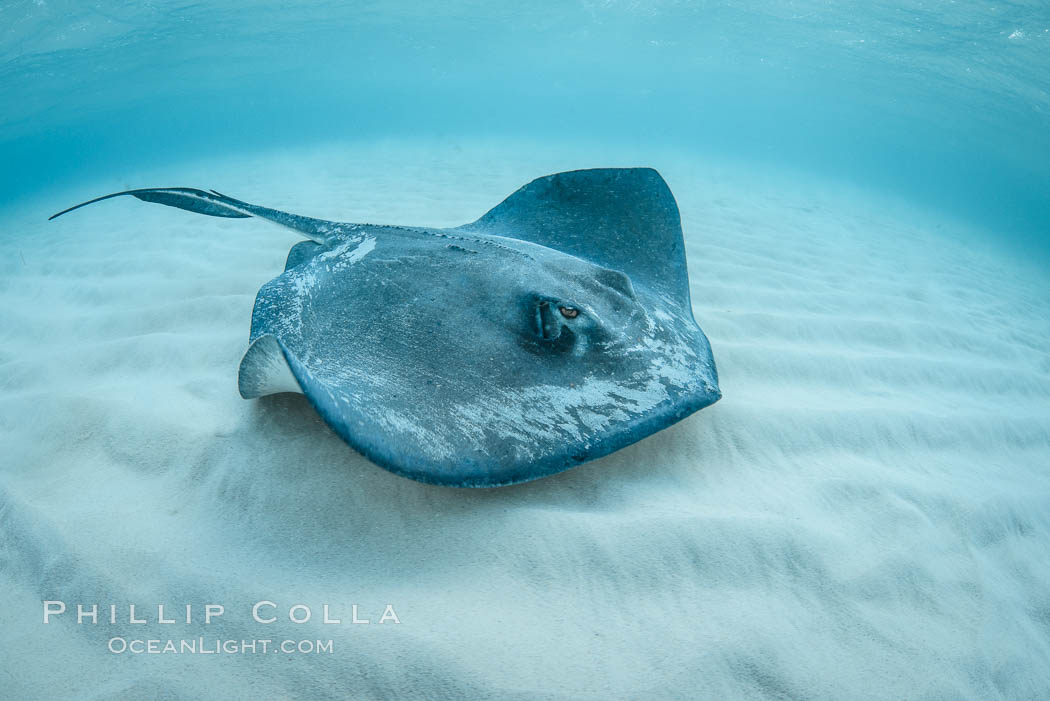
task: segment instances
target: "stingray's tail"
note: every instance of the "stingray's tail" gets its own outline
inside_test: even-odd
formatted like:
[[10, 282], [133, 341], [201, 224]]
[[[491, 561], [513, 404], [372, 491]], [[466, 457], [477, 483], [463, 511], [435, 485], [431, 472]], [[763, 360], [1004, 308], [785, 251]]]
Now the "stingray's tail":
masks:
[[163, 204], [211, 216], [237, 218], [250, 218], [251, 214], [237, 207], [238, 204], [244, 204], [215, 192], [210, 192], [189, 188], [155, 188], [129, 190], [103, 196], [81, 203], [52, 215], [48, 220], [52, 220], [67, 213], [93, 203], [123, 195], [130, 195], [144, 201]]
[[210, 216], [233, 218], [245, 218], [254, 216], [269, 220], [299, 232], [319, 243], [327, 243], [331, 237], [343, 229], [357, 226], [306, 217], [247, 203], [221, 194], [216, 191], [206, 191], [190, 188], [163, 188], [135, 189], [102, 196], [76, 205], [52, 215], [49, 220], [90, 204], [122, 195], [130, 195], [144, 201], [162, 204]]

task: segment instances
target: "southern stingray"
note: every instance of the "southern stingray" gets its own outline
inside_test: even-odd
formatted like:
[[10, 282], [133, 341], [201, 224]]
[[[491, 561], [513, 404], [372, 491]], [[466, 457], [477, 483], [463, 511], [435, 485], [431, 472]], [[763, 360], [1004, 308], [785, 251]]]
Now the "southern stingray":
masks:
[[87, 204], [122, 195], [218, 217], [260, 217], [291, 228], [311, 239], [292, 246], [283, 273], [262, 286], [255, 301], [248, 347], [239, 368], [239, 391], [247, 399], [280, 392], [302, 392], [336, 434], [371, 460], [393, 472], [419, 481], [456, 486], [499, 486], [543, 477], [621, 449], [717, 401], [721, 395], [709, 342], [693, 318], [679, 212], [669, 188], [655, 169], [585, 169], [549, 175], [528, 183], [474, 223], [450, 229], [341, 223], [310, 218], [250, 204], [218, 193], [180, 187], [130, 190], [94, 199], [58, 213], [53, 218]]

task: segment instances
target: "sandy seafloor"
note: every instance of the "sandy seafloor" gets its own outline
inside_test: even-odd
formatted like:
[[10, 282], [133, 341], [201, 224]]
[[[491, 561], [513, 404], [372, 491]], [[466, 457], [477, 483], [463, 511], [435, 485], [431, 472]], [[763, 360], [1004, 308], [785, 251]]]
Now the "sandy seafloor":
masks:
[[[996, 237], [943, 214], [843, 183], [683, 154], [602, 147], [436, 141], [336, 145], [147, 169], [48, 193], [2, 212], [0, 298], [0, 696], [11, 699], [464, 697], [469, 698], [789, 698], [1050, 699], [1050, 303], [1046, 268]], [[418, 484], [390, 474], [354, 453], [294, 394], [244, 402], [237, 394], [236, 373], [257, 288], [280, 271], [295, 234], [258, 220], [216, 220], [128, 199], [110, 201], [48, 223], [46, 216], [77, 201], [127, 187], [184, 185], [213, 188], [249, 201], [328, 219], [451, 226], [472, 220], [533, 177], [560, 170], [607, 165], [652, 165], [664, 174], [682, 210], [695, 315], [712, 342], [725, 398], [684, 422], [602, 460], [538, 482], [492, 490], [462, 490]], [[112, 638], [333, 639], [333, 655], [113, 655], [106, 645]], [[70, 614], [43, 625], [42, 599], [103, 604], [140, 604], [150, 624], [76, 624]], [[156, 605], [223, 603], [226, 614], [212, 625], [156, 624]], [[312, 607], [315, 620], [303, 625], [251, 623], [249, 607], [263, 599]], [[393, 604], [402, 624], [375, 624], [386, 603]], [[325, 602], [343, 625], [318, 624]], [[348, 624], [353, 602], [372, 625]]]

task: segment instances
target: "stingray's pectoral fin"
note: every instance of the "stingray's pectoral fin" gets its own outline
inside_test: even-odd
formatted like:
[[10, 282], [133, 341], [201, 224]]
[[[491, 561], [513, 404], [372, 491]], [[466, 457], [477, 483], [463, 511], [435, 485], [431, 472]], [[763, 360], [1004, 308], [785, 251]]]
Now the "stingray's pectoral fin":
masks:
[[213, 192], [207, 192], [194, 188], [179, 188], [159, 188], [128, 190], [99, 197], [68, 208], [49, 217], [52, 220], [62, 215], [90, 204], [122, 195], [130, 195], [144, 201], [162, 204], [210, 216], [233, 218], [246, 218], [253, 215], [243, 208], [244, 203]]
[[691, 311], [683, 235], [677, 203], [662, 176], [652, 168], [599, 168], [558, 173], [534, 180], [511, 195], [477, 221], [460, 228], [465, 230], [522, 239], [588, 260], [607, 269], [600, 282], [630, 297], [634, 295], [633, 285], [642, 284], [675, 300], [680, 308]]
[[250, 399], [277, 393], [288, 392], [303, 393], [301, 388], [290, 368], [284, 350], [274, 336], [267, 334], [259, 337], [251, 344], [241, 360], [238, 376], [238, 385], [241, 396], [246, 399]]

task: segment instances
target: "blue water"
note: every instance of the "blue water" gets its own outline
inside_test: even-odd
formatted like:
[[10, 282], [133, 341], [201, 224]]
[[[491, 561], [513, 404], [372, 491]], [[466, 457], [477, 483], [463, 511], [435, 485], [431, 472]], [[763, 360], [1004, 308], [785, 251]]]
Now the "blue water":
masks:
[[402, 136], [451, 138], [502, 137], [629, 142], [795, 168], [906, 196], [970, 219], [1021, 245], [1046, 250], [1050, 208], [1050, 4], [1043, 2], [660, 2], [419, 3], [415, 2], [222, 2], [218, 3], [31, 0], [0, 5], [0, 163], [0, 203], [11, 202], [57, 185], [205, 154], [226, 154], [278, 146]]

